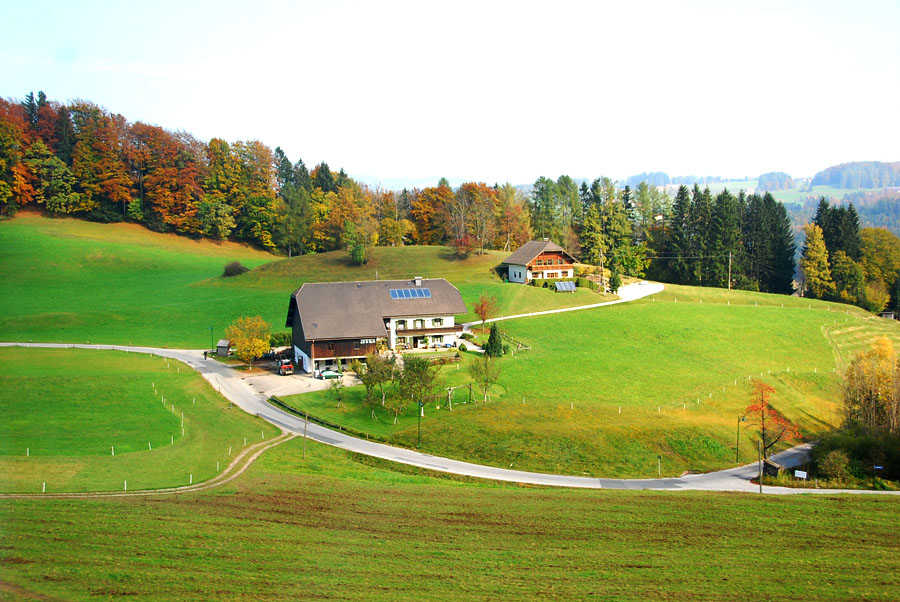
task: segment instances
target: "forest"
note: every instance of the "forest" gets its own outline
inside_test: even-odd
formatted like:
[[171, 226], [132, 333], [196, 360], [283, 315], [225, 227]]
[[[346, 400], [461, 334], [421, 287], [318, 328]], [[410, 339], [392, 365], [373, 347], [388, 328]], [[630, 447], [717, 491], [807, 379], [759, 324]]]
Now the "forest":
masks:
[[[40, 92], [20, 100], [0, 100], [0, 214], [8, 217], [25, 208], [104, 222], [133, 221], [157, 232], [172, 232], [187, 236], [239, 240], [287, 256], [345, 249], [356, 263], [366, 263], [369, 248], [376, 245], [448, 245], [461, 257], [487, 249], [511, 251], [534, 237], [551, 238], [587, 264], [600, 267], [613, 278], [644, 276], [667, 282], [792, 294], [795, 271], [795, 236], [787, 210], [769, 194], [713, 193], [707, 188], [681, 186], [672, 200], [661, 184], [679, 181], [661, 173], [643, 174], [646, 178], [620, 188], [608, 176], [578, 182], [567, 175], [537, 178], [529, 190], [506, 183], [466, 182], [453, 189], [443, 177], [435, 186], [395, 191], [371, 188], [321, 162], [309, 169], [301, 158], [289, 159], [279, 146], [273, 150], [259, 141], [198, 140], [187, 132], [172, 132], [155, 125], [133, 122], [88, 101], [54, 102]], [[836, 294], [834, 298], [859, 303], [860, 294]]]
[[800, 263], [800, 287], [806, 296], [858, 305], [872, 312], [879, 312], [889, 305], [893, 309], [897, 309], [897, 301], [900, 297], [900, 239], [886, 229], [876, 228], [860, 228], [859, 217], [853, 204], [832, 206], [825, 198], [821, 198], [813, 220], [804, 227], [805, 242]]
[[900, 162], [889, 163], [885, 162], [868, 161], [866, 162], [852, 162], [830, 167], [816, 174], [812, 180], [812, 185], [827, 185], [837, 188], [849, 189], [866, 188], [887, 188], [900, 186]]
[[758, 179], [757, 188], [761, 190], [775, 191], [780, 190], [788, 190], [794, 188], [795, 184], [792, 178], [789, 174], [782, 172], [769, 172], [760, 175]]

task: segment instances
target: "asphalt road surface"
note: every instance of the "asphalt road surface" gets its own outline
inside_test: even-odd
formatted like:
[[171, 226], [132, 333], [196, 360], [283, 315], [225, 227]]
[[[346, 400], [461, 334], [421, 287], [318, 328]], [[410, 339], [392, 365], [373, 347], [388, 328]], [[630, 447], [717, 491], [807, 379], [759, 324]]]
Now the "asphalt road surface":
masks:
[[[759, 492], [759, 486], [750, 481], [758, 475], [757, 463], [716, 472], [672, 478], [634, 479], [612, 479], [527, 472], [469, 463], [360, 439], [310, 422], [305, 430], [310, 439], [350, 451], [391, 461], [447, 473], [494, 480], [549, 486], [602, 489], [731, 491], [738, 492]], [[217, 391], [246, 412], [257, 415], [287, 431], [302, 435], [304, 431], [304, 420], [268, 403], [266, 394], [252, 390], [239, 372], [215, 360], [203, 360], [203, 350], [186, 350], [108, 345], [86, 345], [43, 343], [0, 343], [0, 346], [97, 349], [116, 350], [153, 354], [178, 360], [188, 365], [206, 378]], [[772, 459], [788, 469], [804, 462], [809, 449], [809, 445], [801, 445], [775, 455]], [[813, 493], [900, 493], [858, 490], [800, 489], [764, 486], [762, 492], [776, 494]]]

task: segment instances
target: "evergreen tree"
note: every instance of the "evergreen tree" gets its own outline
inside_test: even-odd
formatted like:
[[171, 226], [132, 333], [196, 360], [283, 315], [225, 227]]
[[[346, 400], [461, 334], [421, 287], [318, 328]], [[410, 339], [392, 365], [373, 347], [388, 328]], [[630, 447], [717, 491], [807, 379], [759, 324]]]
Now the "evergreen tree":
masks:
[[602, 259], [606, 256], [607, 247], [598, 206], [591, 204], [583, 221], [580, 238], [582, 250], [581, 257], [582, 261], [591, 265], [600, 265]]
[[73, 152], [76, 141], [76, 135], [71, 115], [69, 110], [65, 105], [58, 107], [55, 135], [56, 142], [54, 150], [57, 157], [68, 166], [72, 167]]
[[502, 347], [502, 340], [497, 322], [493, 322], [491, 327], [488, 341], [484, 349], [485, 354], [491, 357], [501, 357], [503, 352]]
[[316, 167], [315, 187], [320, 189], [325, 193], [337, 191], [337, 184], [326, 162], [322, 162]]
[[848, 206], [843, 216], [841, 232], [842, 236], [841, 246], [840, 250], [844, 251], [852, 260], [859, 261], [862, 256], [862, 243], [859, 216], [852, 202]]
[[793, 233], [790, 219], [783, 204], [776, 201], [768, 191], [763, 198], [765, 208], [770, 216], [769, 220], [772, 225], [771, 233], [772, 263], [770, 267], [770, 273], [765, 291], [780, 294], [792, 294], [794, 290], [793, 278], [796, 267], [795, 255], [796, 251], [796, 244]]
[[691, 255], [691, 233], [690, 210], [691, 203], [690, 194], [686, 186], [680, 185], [674, 201], [670, 223], [670, 232], [666, 254], [669, 267], [670, 278], [677, 283], [684, 284], [689, 282], [691, 269], [689, 256]]

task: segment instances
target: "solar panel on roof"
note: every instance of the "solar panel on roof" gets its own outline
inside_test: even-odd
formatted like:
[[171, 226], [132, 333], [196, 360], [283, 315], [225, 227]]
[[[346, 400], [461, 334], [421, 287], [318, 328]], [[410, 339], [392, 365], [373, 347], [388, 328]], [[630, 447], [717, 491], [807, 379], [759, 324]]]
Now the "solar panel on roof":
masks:
[[401, 299], [430, 298], [432, 297], [430, 289], [426, 288], [416, 288], [414, 289], [389, 289], [390, 294], [392, 299]]

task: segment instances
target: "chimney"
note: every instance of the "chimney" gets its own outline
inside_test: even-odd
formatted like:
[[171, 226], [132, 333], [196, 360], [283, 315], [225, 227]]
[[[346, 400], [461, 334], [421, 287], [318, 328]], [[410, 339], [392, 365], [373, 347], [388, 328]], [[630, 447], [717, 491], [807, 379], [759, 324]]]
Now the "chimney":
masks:
[[420, 287], [422, 284], [422, 278], [421, 276], [417, 276], [414, 280], [415, 280], [415, 286]]

